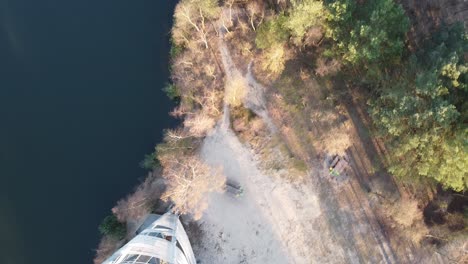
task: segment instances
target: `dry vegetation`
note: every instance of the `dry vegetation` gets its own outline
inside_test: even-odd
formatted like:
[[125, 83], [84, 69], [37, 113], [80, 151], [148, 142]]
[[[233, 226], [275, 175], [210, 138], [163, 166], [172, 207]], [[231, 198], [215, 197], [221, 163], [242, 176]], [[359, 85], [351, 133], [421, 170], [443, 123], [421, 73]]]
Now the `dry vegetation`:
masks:
[[225, 97], [226, 103], [233, 107], [239, 107], [243, 104], [247, 91], [246, 87], [247, 85], [248, 84], [244, 81], [246, 80], [240, 76], [236, 76], [227, 82], [226, 86], [226, 90]]
[[118, 240], [114, 238], [107, 236], [103, 236], [101, 239], [97, 249], [96, 252], [94, 260], [93, 259], [94, 264], [101, 264], [119, 248], [124, 244], [123, 241]]
[[216, 1], [200, 0], [187, 0], [180, 2], [177, 6], [174, 17], [175, 21], [172, 31], [173, 49], [178, 50], [177, 54], [173, 54], [171, 65], [172, 80], [180, 96], [180, 105], [174, 110], [173, 114], [178, 117], [185, 118], [185, 125], [194, 136], [202, 137], [214, 124], [215, 120], [220, 117], [223, 97], [224, 82], [216, 51], [212, 46], [217, 42], [219, 31], [216, 25], [220, 10]]
[[194, 135], [190, 129], [179, 128], [181, 129], [167, 131], [164, 142], [156, 147], [156, 151], [158, 159], [162, 168], [162, 178], [164, 178], [166, 183], [166, 190], [161, 198], [165, 201], [169, 201], [173, 203], [173, 210], [181, 214], [187, 214], [191, 215], [195, 218], [199, 218], [207, 206], [203, 197], [209, 192], [217, 191], [221, 193], [225, 180], [220, 169], [212, 170], [199, 159], [197, 158], [197, 154], [200, 141], [199, 134]]
[[112, 212], [120, 222], [127, 224], [127, 237], [123, 240], [119, 240], [118, 238], [106, 235], [102, 237], [95, 254], [94, 263], [96, 264], [100, 264], [112, 254], [120, 247], [124, 244], [125, 240], [131, 239], [133, 237], [134, 233], [145, 216], [155, 211], [160, 212], [165, 210], [169, 205], [159, 200], [165, 189], [165, 183], [163, 178], [161, 178], [161, 169], [155, 167], [154, 171], [149, 174], [143, 182], [138, 185], [134, 192], [117, 202], [116, 206], [112, 208]]
[[275, 79], [282, 73], [285, 68], [285, 65], [290, 56], [287, 49], [286, 50], [282, 44], [276, 44], [263, 52], [261, 58], [261, 64], [262, 70], [268, 73], [267, 75], [269, 79]]
[[233, 130], [236, 134], [241, 142], [250, 148], [260, 160], [260, 165], [263, 171], [267, 171], [274, 170], [273, 174], [279, 174], [290, 182], [295, 181], [302, 180], [307, 170], [305, 162], [295, 157], [291, 152], [288, 147], [278, 135], [272, 135], [268, 127], [261, 117], [256, 116], [252, 111], [243, 107], [238, 107], [231, 110], [231, 125]]
[[123, 223], [136, 222], [140, 221], [144, 217], [153, 210], [164, 190], [164, 182], [160, 176], [161, 170], [156, 169], [138, 186], [134, 192], [123, 199], [118, 201], [116, 205], [111, 211], [116, 215], [118, 220]]
[[213, 128], [216, 122], [214, 118], [211, 117], [203, 112], [201, 112], [196, 115], [192, 115], [187, 117], [184, 121], [184, 125], [188, 130], [190, 134], [196, 137], [203, 137], [209, 131]]
[[423, 218], [422, 210], [418, 206], [418, 202], [407, 198], [405, 199], [401, 199], [393, 204], [388, 206], [385, 210], [385, 212], [389, 218], [393, 220], [394, 224], [390, 227], [397, 229], [397, 233], [405, 237], [413, 242], [413, 243], [418, 244], [424, 239], [429, 232], [429, 230], [424, 223]]
[[161, 198], [165, 201], [171, 201], [174, 205], [172, 210], [181, 214], [189, 214], [196, 220], [202, 217], [203, 212], [208, 206], [206, 198], [209, 192], [222, 192], [225, 185], [225, 178], [222, 174], [221, 168], [213, 169], [207, 165], [196, 156], [187, 156], [185, 157], [180, 157], [176, 160], [168, 160], [163, 165], [164, 169], [163, 176], [168, 182], [166, 191]]

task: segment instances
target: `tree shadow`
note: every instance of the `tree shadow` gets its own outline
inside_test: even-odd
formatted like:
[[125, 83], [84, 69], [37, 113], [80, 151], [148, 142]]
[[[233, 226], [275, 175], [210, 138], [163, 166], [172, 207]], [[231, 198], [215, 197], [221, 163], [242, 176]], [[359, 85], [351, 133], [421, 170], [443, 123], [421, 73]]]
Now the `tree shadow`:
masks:
[[[388, 163], [384, 153], [385, 153], [385, 149], [374, 140], [370, 131], [371, 125], [371, 121], [363, 107], [364, 103], [358, 103], [352, 98], [349, 95], [348, 98], [341, 98], [341, 103], [345, 108], [354, 126], [357, 135], [361, 143], [362, 148], [355, 144], [350, 148], [348, 149], [347, 154], [352, 161], [351, 163], [356, 176], [363, 189], [369, 192], [377, 192], [389, 194], [391, 196], [401, 196], [398, 187], [393, 176], [387, 172], [386, 168]], [[347, 94], [351, 95], [352, 93], [351, 89], [347, 87]], [[373, 171], [370, 171], [366, 163], [370, 163]]]

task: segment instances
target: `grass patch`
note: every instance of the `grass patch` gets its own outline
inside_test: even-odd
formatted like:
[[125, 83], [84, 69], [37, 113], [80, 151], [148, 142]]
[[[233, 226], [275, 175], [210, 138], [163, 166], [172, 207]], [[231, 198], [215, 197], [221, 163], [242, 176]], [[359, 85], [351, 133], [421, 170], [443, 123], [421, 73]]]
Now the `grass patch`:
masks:
[[291, 164], [293, 168], [300, 172], [306, 172], [308, 168], [307, 169], [307, 165], [303, 160], [296, 158], [292, 158], [291, 160]]
[[297, 76], [291, 76], [289, 72], [288, 74], [283, 74], [281, 78], [277, 82], [275, 85], [287, 104], [292, 105], [299, 107], [302, 105], [303, 97], [305, 96], [305, 92], [303, 88], [303, 84]]

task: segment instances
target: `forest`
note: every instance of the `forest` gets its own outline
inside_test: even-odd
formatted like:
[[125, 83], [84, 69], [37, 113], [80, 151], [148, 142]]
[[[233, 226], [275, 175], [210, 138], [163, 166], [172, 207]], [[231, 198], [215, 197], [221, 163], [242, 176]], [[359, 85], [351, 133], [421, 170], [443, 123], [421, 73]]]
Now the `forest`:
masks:
[[[443, 25], [418, 47], [410, 49], [406, 37], [409, 27], [409, 20], [401, 6], [392, 0], [373, 0], [360, 2], [351, 0], [323, 1], [307, 0], [303, 1], [290, 1], [285, 9], [276, 16], [259, 27], [255, 42], [258, 48], [263, 49], [267, 52], [271, 49], [299, 48], [316, 43], [307, 43], [306, 35], [312, 27], [320, 27], [323, 33], [318, 42], [323, 46], [321, 56], [338, 60], [342, 66], [339, 72], [346, 82], [366, 94], [368, 102], [367, 110], [380, 134], [390, 149], [391, 163], [388, 168], [391, 173], [401, 178], [428, 178], [456, 191], [465, 191], [468, 187], [468, 162], [467, 92], [468, 66], [465, 59], [468, 48], [468, 41], [465, 29], [461, 23], [450, 25]], [[277, 61], [270, 64], [276, 66], [269, 69], [273, 72], [280, 71], [284, 62]]]

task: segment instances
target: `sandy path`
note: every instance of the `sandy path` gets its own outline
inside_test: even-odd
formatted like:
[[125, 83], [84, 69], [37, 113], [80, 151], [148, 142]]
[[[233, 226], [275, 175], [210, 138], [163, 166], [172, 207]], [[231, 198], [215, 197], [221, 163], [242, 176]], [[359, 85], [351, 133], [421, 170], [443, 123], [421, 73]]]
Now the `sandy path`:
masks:
[[237, 198], [227, 193], [221, 194], [213, 194], [209, 199], [209, 207], [201, 221], [204, 234], [202, 243], [204, 248], [203, 252], [197, 252], [197, 258], [203, 263], [313, 263], [321, 262], [332, 263], [340, 262], [345, 259], [338, 256], [345, 254], [340, 248], [336, 248], [327, 231], [326, 223], [322, 221], [321, 212], [317, 197], [314, 192], [306, 190], [310, 186], [306, 184], [295, 186], [274, 175], [266, 175], [257, 168], [255, 160], [250, 151], [243, 146], [229, 129], [221, 123], [211, 135], [207, 137], [202, 148], [201, 155], [208, 164], [215, 166], [223, 166], [224, 172], [228, 179], [238, 182], [244, 189], [244, 196]]

